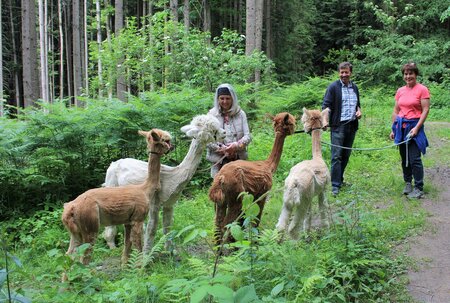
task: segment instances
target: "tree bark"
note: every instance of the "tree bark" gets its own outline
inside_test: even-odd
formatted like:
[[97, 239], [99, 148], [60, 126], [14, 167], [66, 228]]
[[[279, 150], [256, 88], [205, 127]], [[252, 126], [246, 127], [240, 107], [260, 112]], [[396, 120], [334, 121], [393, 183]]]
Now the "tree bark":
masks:
[[[263, 22], [263, 15], [264, 1], [262, 0], [256, 0], [255, 3], [255, 50], [260, 51], [261, 51], [262, 47]], [[261, 70], [256, 68], [255, 73], [255, 82], [260, 82], [261, 78]]]
[[256, 9], [255, 5], [257, 0], [247, 0], [246, 3], [246, 40], [245, 53], [247, 56], [251, 55], [254, 50], [256, 46], [255, 34], [256, 26], [256, 14], [255, 9]]
[[22, 0], [22, 54], [23, 76], [23, 83], [24, 107], [35, 106], [40, 94], [39, 89], [38, 62], [37, 64], [37, 45], [36, 22], [35, 1]]
[[178, 13], [178, 0], [170, 0], [170, 8], [172, 19], [173, 21], [178, 22], [179, 18]]
[[13, 1], [9, 0], [9, 12], [11, 36], [12, 46], [12, 50], [14, 66], [13, 72], [14, 84], [14, 104], [18, 109], [20, 106], [20, 102], [21, 98], [20, 93], [20, 85], [19, 72], [17, 67], [19, 66], [18, 51], [16, 44], [15, 24], [13, 16], [13, 7], [12, 2]]
[[[114, 27], [116, 37], [119, 37], [120, 33], [123, 28], [124, 24], [123, 19], [124, 18], [123, 11], [123, 0], [116, 0], [115, 3], [115, 29]], [[124, 74], [126, 72], [124, 68], [122, 66], [119, 70], [119, 74], [117, 79], [117, 83], [116, 87], [117, 91], [117, 98], [122, 101], [126, 102], [126, 95], [125, 93], [127, 90]], [[121, 58], [119, 63], [121, 66], [123, 62], [123, 58]]]
[[[203, 0], [203, 31], [211, 33], [211, 12], [210, 1], [208, 0]], [[210, 42], [210, 38], [208, 42], [209, 44]]]
[[73, 16], [69, 12], [69, 5], [65, 5], [64, 9], [63, 9], [65, 17], [65, 24], [64, 28], [65, 32], [65, 43], [66, 47], [64, 48], [68, 51], [65, 52], [66, 60], [66, 65], [67, 83], [68, 95], [70, 98], [70, 103], [75, 104], [74, 82], [73, 79], [73, 56], [69, 55], [73, 53], [73, 45], [72, 40], [73, 34], [70, 30], [71, 22]]
[[60, 62], [59, 75], [59, 98], [61, 101], [64, 97], [64, 37], [65, 39], [63, 32], [63, 24], [62, 15], [63, 17], [62, 9], [61, 0], [58, 0], [58, 16], [59, 38], [59, 52], [60, 50], [59, 58]]
[[84, 0], [84, 10], [83, 27], [84, 31], [83, 40], [84, 49], [83, 56], [83, 66], [84, 84], [85, 92], [89, 97], [89, 81], [88, 64], [89, 60], [88, 43], [89, 42], [87, 30], [88, 26], [87, 22], [88, 12], [88, 1]]
[[41, 99], [45, 102], [49, 102], [49, 89], [48, 66], [48, 55], [47, 34], [47, 30], [46, 26], [47, 22], [46, 17], [46, 4], [44, 0], [39, 0], [39, 30], [40, 36], [39, 34], [40, 40], [39, 38], [40, 44], [40, 60], [41, 82]]
[[96, 0], [96, 12], [97, 32], [97, 36], [98, 56], [98, 75], [99, 83], [98, 94], [99, 98], [103, 98], [103, 92], [102, 63], [101, 59], [102, 45], [101, 22], [101, 9], [100, 0]]
[[80, 13], [80, 0], [73, 0], [72, 10], [73, 14], [73, 50], [73, 82], [74, 88], [75, 106], [84, 106], [83, 102], [79, 98], [82, 92], [83, 84], [82, 77], [83, 73], [82, 62], [82, 46], [81, 38]]
[[190, 27], [190, 9], [189, 0], [184, 0], [183, 12], [184, 22], [185, 31], [188, 32]]
[[[4, 117], [4, 102], [3, 83], [3, 54], [2, 50], [3, 48], [3, 38], [2, 23], [0, 20], [0, 117]], [[0, 0], [0, 16], [2, 16], [2, 1]]]
[[270, 59], [272, 59], [273, 50], [272, 33], [271, 11], [271, 0], [265, 0], [265, 21], [266, 37], [265, 41], [266, 43], [265, 50], [266, 56]]

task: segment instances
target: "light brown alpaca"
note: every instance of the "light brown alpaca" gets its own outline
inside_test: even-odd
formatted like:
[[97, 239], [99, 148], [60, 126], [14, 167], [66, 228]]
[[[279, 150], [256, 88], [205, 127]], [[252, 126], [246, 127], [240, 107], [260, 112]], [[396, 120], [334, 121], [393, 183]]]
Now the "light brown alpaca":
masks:
[[[325, 194], [326, 188], [330, 181], [330, 176], [328, 168], [322, 157], [320, 140], [321, 138], [321, 130], [328, 126], [328, 108], [321, 112], [318, 110], [308, 110], [303, 107], [303, 112], [302, 121], [304, 125], [305, 132], [311, 133], [312, 139], [312, 160], [305, 160], [292, 167], [288, 176], [285, 181], [283, 201], [283, 207], [276, 228], [281, 232], [286, 231], [292, 239], [298, 239], [300, 228], [303, 223], [303, 229], [309, 230], [311, 225], [311, 202], [314, 197], [318, 195], [319, 207], [322, 224], [328, 225], [326, 218], [326, 205]], [[309, 213], [308, 219], [304, 218]], [[294, 216], [291, 215], [294, 210]]]
[[124, 247], [122, 257], [122, 264], [126, 264], [131, 250], [132, 242], [138, 250], [142, 251], [142, 237], [143, 223], [149, 211], [150, 204], [153, 203], [155, 194], [160, 188], [160, 159], [162, 155], [169, 151], [171, 138], [169, 133], [155, 128], [148, 132], [139, 131], [140, 135], [146, 137], [149, 152], [148, 169], [148, 175], [146, 180], [143, 184], [111, 188], [99, 188], [88, 190], [69, 203], [65, 203], [62, 218], [63, 223], [71, 235], [70, 243], [67, 254], [72, 254], [76, 247], [83, 243], [90, 243], [89, 247], [81, 258], [82, 264], [88, 264], [97, 235], [101, 226], [119, 225], [123, 223], [125, 228], [124, 239]]
[[[224, 165], [214, 179], [211, 187], [209, 191], [209, 197], [216, 205], [216, 214], [215, 218], [216, 230], [216, 240], [220, 241], [223, 236], [225, 226], [230, 223], [236, 220], [240, 214], [242, 209], [242, 199], [238, 197], [240, 193], [245, 192], [253, 195], [256, 201], [272, 188], [272, 175], [276, 170], [281, 158], [283, 146], [286, 136], [293, 134], [295, 129], [295, 119], [290, 113], [279, 113], [273, 119], [273, 125], [275, 133], [275, 141], [270, 155], [268, 159], [263, 161], [251, 161], [237, 160]], [[261, 219], [266, 197], [262, 197], [257, 203], [259, 207], [259, 213], [257, 217], [256, 227]]]

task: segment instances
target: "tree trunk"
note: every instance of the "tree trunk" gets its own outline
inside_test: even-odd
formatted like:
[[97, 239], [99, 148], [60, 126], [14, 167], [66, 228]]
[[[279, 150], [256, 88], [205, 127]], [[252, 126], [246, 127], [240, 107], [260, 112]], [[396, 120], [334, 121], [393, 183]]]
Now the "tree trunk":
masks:
[[[120, 32], [123, 28], [124, 24], [123, 19], [123, 0], [116, 0], [115, 3], [115, 29], [114, 27], [116, 37], [119, 37], [120, 33]], [[117, 79], [117, 83], [116, 87], [117, 91], [117, 98], [122, 101], [126, 102], [126, 97], [125, 93], [127, 89], [125, 81], [124, 73], [126, 72], [125, 68], [121, 67], [119, 70], [119, 74]], [[122, 65], [123, 61], [123, 57], [118, 64]]]
[[[0, 117], [4, 117], [4, 102], [3, 83], [3, 55], [2, 51], [3, 47], [3, 36], [2, 27], [2, 23], [0, 20]], [[0, 16], [2, 16], [2, 1], [0, 0]]]
[[178, 0], [170, 0], [170, 8], [172, 19], [173, 21], [178, 22], [179, 18], [178, 13]]
[[[106, 32], [107, 38], [108, 50], [111, 54], [112, 50], [112, 46], [111, 35], [112, 30], [111, 29], [111, 23], [112, 23], [110, 14], [108, 13], [106, 17]], [[109, 68], [108, 71], [108, 81], [106, 81], [110, 84], [107, 86], [108, 94], [108, 99], [111, 100], [113, 96], [113, 87], [114, 81], [111, 68]], [[105, 0], [105, 8], [109, 8], [110, 5], [108, 0]]]
[[59, 98], [61, 101], [64, 97], [64, 39], [63, 28], [62, 11], [61, 0], [58, 0], [58, 15], [59, 37], [59, 47], [60, 51], [59, 58], [60, 62], [59, 75]]
[[183, 12], [184, 22], [185, 31], [188, 32], [190, 27], [190, 11], [189, 0], [184, 0]]
[[154, 48], [152, 28], [153, 26], [152, 20], [153, 10], [153, 1], [149, 0], [148, 5], [149, 26], [149, 38], [150, 58], [150, 91], [154, 91], [155, 90], [155, 86], [154, 79], [155, 69], [153, 61], [154, 55], [153, 46]]
[[36, 24], [35, 1], [23, 0], [21, 1], [22, 7], [22, 54], [23, 76], [23, 83], [24, 107], [35, 106], [40, 94], [39, 89], [38, 62], [37, 64], [37, 43]]
[[82, 46], [81, 38], [80, 13], [80, 0], [73, 0], [72, 10], [73, 14], [73, 40], [73, 79], [75, 103], [76, 106], [84, 106], [83, 102], [79, 98], [82, 92], [83, 84], [82, 78], [83, 74], [82, 61]]
[[[203, 0], [203, 31], [211, 33], [211, 9], [209, 0]], [[210, 43], [210, 41], [207, 42]]]
[[[259, 0], [255, 1], [255, 50], [260, 51], [261, 51], [262, 47], [263, 22], [263, 13], [264, 1], [262, 0]], [[255, 82], [260, 82], [261, 78], [261, 70], [256, 68], [255, 73]]]
[[257, 0], [247, 0], [246, 3], [246, 40], [245, 53], [247, 56], [251, 55], [254, 50], [256, 46], [255, 34], [256, 26], [256, 15], [255, 9], [256, 9], [255, 5]]
[[272, 33], [271, 11], [271, 0], [265, 0], [265, 20], [266, 38], [265, 40], [266, 44], [265, 48], [266, 56], [270, 59], [272, 59], [273, 50]]
[[70, 30], [72, 16], [69, 12], [69, 5], [65, 5], [64, 9], [65, 17], [65, 27], [64, 25], [65, 33], [65, 43], [66, 47], [64, 48], [68, 51], [65, 52], [66, 60], [66, 67], [68, 95], [70, 98], [70, 104], [75, 104], [74, 82], [73, 79], [73, 56], [70, 56], [73, 52], [72, 38], [73, 34]]
[[40, 36], [39, 34], [40, 40], [39, 38], [40, 44], [40, 60], [41, 82], [41, 99], [45, 102], [49, 102], [49, 89], [48, 66], [48, 55], [47, 34], [47, 30], [46, 26], [47, 22], [46, 17], [46, 4], [44, 0], [39, 0], [39, 30]]
[[102, 63], [101, 59], [102, 45], [101, 24], [101, 11], [100, 0], [96, 0], [96, 14], [97, 30], [97, 34], [98, 56], [98, 75], [99, 87], [98, 94], [99, 98], [102, 98], [103, 94], [103, 89], [102, 68]]
[[84, 19], [84, 27], [83, 25], [84, 32], [83, 39], [84, 45], [83, 66], [84, 84], [85, 92], [89, 97], [89, 81], [88, 64], [89, 60], [88, 43], [89, 41], [87, 31], [88, 23], [87, 25], [88, 9], [88, 1], [84, 0], [84, 16], [83, 21]]

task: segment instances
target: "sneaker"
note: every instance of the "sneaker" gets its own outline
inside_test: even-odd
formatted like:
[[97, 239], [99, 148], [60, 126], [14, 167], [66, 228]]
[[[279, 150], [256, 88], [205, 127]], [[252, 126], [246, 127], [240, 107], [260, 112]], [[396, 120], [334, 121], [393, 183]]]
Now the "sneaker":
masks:
[[410, 194], [413, 190], [412, 185], [410, 182], [407, 182], [405, 185], [404, 189], [403, 190], [403, 194], [406, 195]]
[[407, 195], [408, 198], [419, 199], [423, 196], [424, 192], [423, 191], [418, 189], [419, 188], [414, 188], [414, 190]]
[[335, 196], [339, 194], [339, 187], [332, 187], [332, 195]]

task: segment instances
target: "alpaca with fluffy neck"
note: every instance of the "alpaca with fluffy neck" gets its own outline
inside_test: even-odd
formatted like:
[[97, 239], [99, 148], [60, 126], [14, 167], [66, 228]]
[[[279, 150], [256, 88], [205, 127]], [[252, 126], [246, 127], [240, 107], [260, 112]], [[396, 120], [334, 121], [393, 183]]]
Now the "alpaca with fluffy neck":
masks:
[[80, 244], [89, 243], [89, 247], [81, 258], [82, 264], [88, 264], [100, 226], [104, 226], [124, 224], [125, 229], [124, 240], [124, 247], [122, 257], [122, 264], [126, 264], [133, 243], [138, 250], [142, 250], [142, 237], [143, 223], [149, 211], [150, 207], [154, 204], [156, 192], [160, 190], [160, 162], [161, 156], [170, 150], [171, 135], [163, 130], [153, 129], [149, 132], [139, 131], [140, 135], [146, 137], [149, 154], [147, 177], [142, 184], [111, 188], [98, 188], [89, 190], [79, 196], [74, 200], [64, 204], [62, 219], [64, 225], [71, 235], [69, 248], [66, 254], [71, 254]]
[[[312, 160], [305, 160], [292, 167], [288, 176], [285, 181], [283, 201], [283, 207], [276, 227], [281, 233], [286, 231], [292, 239], [298, 239], [300, 228], [303, 223], [303, 230], [309, 230], [311, 225], [311, 203], [313, 198], [317, 195], [322, 224], [328, 225], [329, 224], [326, 218], [326, 205], [325, 194], [327, 185], [330, 183], [330, 174], [327, 166], [322, 157], [321, 148], [321, 130], [325, 128], [328, 124], [328, 108], [321, 112], [318, 110], [308, 110], [303, 107], [302, 121], [304, 125], [305, 132], [310, 133], [312, 137]], [[308, 220], [304, 217], [309, 213]], [[294, 210], [294, 215], [291, 214]]]
[[[224, 165], [215, 177], [209, 191], [209, 198], [216, 204], [216, 215], [215, 219], [216, 229], [216, 242], [221, 241], [224, 233], [225, 226], [238, 218], [242, 210], [242, 198], [238, 196], [243, 192], [253, 195], [254, 199], [258, 200], [259, 212], [257, 219], [256, 226], [258, 226], [266, 200], [263, 196], [272, 188], [272, 177], [277, 168], [280, 161], [284, 143], [286, 136], [293, 134], [295, 129], [295, 119], [290, 113], [279, 113], [273, 119], [273, 124], [275, 135], [275, 141], [270, 155], [267, 160], [257, 161], [251, 161], [239, 160], [228, 163]], [[231, 238], [226, 240], [232, 240]]]
[[[173, 216], [174, 206], [182, 191], [191, 179], [196, 171], [201, 161], [203, 153], [208, 143], [220, 141], [224, 138], [225, 132], [220, 126], [219, 121], [214, 116], [208, 115], [200, 115], [193, 118], [190, 124], [180, 128], [186, 135], [192, 139], [188, 153], [183, 160], [178, 166], [174, 167], [163, 165], [161, 167], [161, 189], [156, 198], [155, 208], [151, 210], [148, 222], [150, 238], [148, 249], [152, 247], [158, 224], [159, 214], [160, 209], [162, 206], [163, 218], [163, 233], [167, 234], [173, 222]], [[147, 174], [147, 166], [145, 162], [130, 158], [126, 158], [111, 163], [107, 171], [104, 186], [113, 187], [139, 183], [143, 181]], [[104, 235], [105, 239], [110, 247], [115, 247], [114, 240], [116, 233], [116, 227], [106, 227]], [[170, 242], [166, 242], [166, 249], [170, 244]]]

